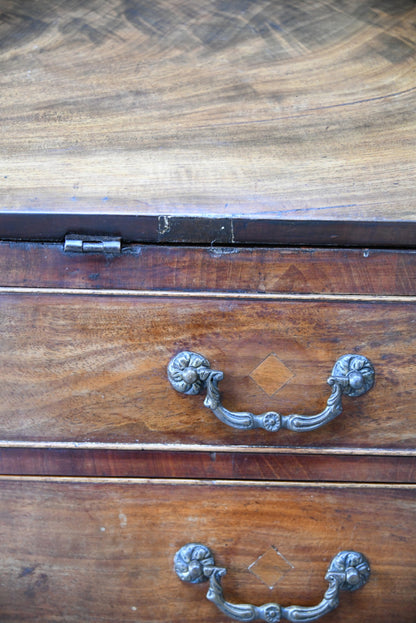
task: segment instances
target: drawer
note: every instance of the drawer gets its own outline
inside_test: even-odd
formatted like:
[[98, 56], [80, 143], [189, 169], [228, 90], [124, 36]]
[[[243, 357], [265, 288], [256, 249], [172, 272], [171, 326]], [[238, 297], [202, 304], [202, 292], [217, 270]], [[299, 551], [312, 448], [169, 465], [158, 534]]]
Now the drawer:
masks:
[[101, 621], [105, 623], [136, 621], [151, 623], [182, 621], [211, 623], [230, 620], [205, 598], [207, 585], [189, 585], [178, 579], [173, 568], [174, 553], [188, 542], [203, 543], [211, 549], [217, 565], [228, 570], [223, 582], [225, 597], [229, 602], [312, 606], [320, 601], [328, 585], [324, 578], [331, 559], [341, 550], [356, 550], [367, 556], [372, 574], [367, 584], [355, 592], [341, 592], [339, 607], [323, 618], [327, 623], [374, 622], [387, 623], [394, 619], [404, 623], [413, 623], [416, 610], [414, 553], [415, 549], [415, 487], [310, 485], [298, 484], [254, 483], [183, 481], [167, 481], [31, 478], [1, 478], [0, 485], [0, 525], [2, 548], [0, 559], [0, 608], [2, 621], [12, 623], [31, 621], [56, 622]]
[[[337, 1], [255, 2], [1, 2], [1, 151], [3, 154], [0, 207], [0, 620], [9, 623], [224, 623], [229, 620], [206, 598], [207, 586], [180, 581], [174, 569], [174, 555], [187, 543], [203, 543], [227, 573], [222, 579], [224, 595], [232, 603], [282, 604], [282, 616], [293, 603], [312, 609], [327, 592], [326, 571], [337, 553], [355, 549], [367, 556], [372, 575], [360, 590], [340, 594], [340, 606], [323, 618], [329, 623], [415, 623], [415, 447], [416, 233], [414, 184], [410, 180], [415, 130], [412, 71], [415, 10], [411, 2]], [[342, 398], [343, 412], [317, 429], [302, 433], [228, 427], [204, 406], [204, 395], [185, 395], [174, 390], [167, 376], [168, 362], [181, 351], [200, 352], [223, 377], [218, 384], [224, 406], [238, 412], [268, 413], [268, 427], [294, 412], [307, 417], [323, 411], [332, 391], [326, 382], [341, 355], [367, 356], [375, 369], [375, 385], [362, 396]], [[352, 554], [348, 581], [359, 580]], [[340, 576], [330, 575], [330, 590], [339, 588]], [[277, 620], [277, 604], [269, 610], [270, 623]], [[223, 571], [206, 569], [218, 583]], [[351, 383], [360, 388], [362, 377], [352, 374]]]
[[[294, 447], [325, 449], [415, 449], [414, 397], [415, 385], [415, 303], [393, 300], [330, 299], [316, 295], [302, 300], [280, 296], [249, 299], [237, 294], [217, 297], [203, 293], [191, 297], [184, 292], [166, 297], [154, 292], [146, 296], [133, 292], [121, 295], [91, 293], [74, 294], [69, 290], [57, 293], [2, 292], [0, 300], [3, 334], [0, 361], [0, 434], [2, 441], [121, 444], [137, 447], [165, 444], [183, 448]], [[219, 385], [224, 406], [239, 411], [315, 414], [323, 409], [330, 394], [327, 379], [337, 358], [347, 353], [366, 355], [376, 370], [376, 385], [361, 397], [343, 397], [344, 413], [315, 431], [305, 432], [253, 430], [241, 431], [221, 423], [203, 404], [202, 396], [186, 396], [175, 391], [167, 379], [167, 365], [171, 358], [183, 349], [205, 354], [214, 369], [224, 371], [224, 379]]]

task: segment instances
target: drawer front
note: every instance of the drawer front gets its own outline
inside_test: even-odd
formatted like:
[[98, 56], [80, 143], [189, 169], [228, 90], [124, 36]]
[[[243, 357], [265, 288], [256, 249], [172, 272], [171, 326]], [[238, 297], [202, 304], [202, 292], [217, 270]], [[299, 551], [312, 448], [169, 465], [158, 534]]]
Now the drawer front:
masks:
[[[243, 300], [237, 297], [189, 296], [108, 296], [68, 294], [22, 294], [2, 292], [0, 303], [3, 334], [0, 358], [0, 437], [5, 444], [14, 442], [129, 444], [134, 447], [158, 444], [219, 448], [240, 446], [270, 448], [281, 447], [409, 450], [415, 447], [414, 393], [415, 387], [415, 304], [405, 302], [310, 299]], [[376, 372], [375, 386], [363, 396], [343, 399], [344, 411], [330, 423], [312, 432], [238, 431], [220, 422], [203, 404], [203, 396], [186, 396], [175, 391], [167, 380], [167, 363], [180, 351], [189, 349], [206, 355], [213, 368], [225, 372], [220, 387], [223, 404], [232, 410], [241, 411], [316, 414], [325, 407], [330, 391], [326, 381], [337, 358], [347, 353], [365, 355], [372, 361]]]
[[174, 553], [188, 542], [204, 543], [213, 551], [216, 564], [229, 570], [223, 581], [225, 599], [238, 603], [295, 605], [312, 606], [321, 600], [327, 587], [324, 577], [332, 557], [341, 550], [350, 549], [362, 552], [369, 560], [372, 572], [368, 583], [355, 593], [341, 593], [339, 607], [323, 619], [329, 623], [390, 623], [393, 619], [405, 623], [413, 623], [416, 610], [415, 583], [415, 488], [376, 486], [313, 486], [220, 482], [213, 484], [199, 482], [126, 480], [122, 481], [17, 478], [0, 480], [0, 525], [2, 546], [0, 560], [0, 620], [10, 623], [33, 621], [73, 623], [99, 621], [105, 623], [136, 621], [149, 623], [186, 621], [190, 623], [228, 621], [205, 597], [207, 585], [189, 585], [178, 579], [173, 568]]
[[[123, 244], [120, 256], [98, 254], [64, 253], [62, 243], [17, 243], [0, 241], [0, 286], [8, 287], [100, 289], [107, 288], [130, 290], [200, 292], [264, 294], [307, 294], [311, 293], [351, 295], [405, 296], [416, 295], [416, 250], [321, 248], [291, 248], [197, 247], [132, 244]], [[94, 231], [98, 224], [94, 218], [94, 224], [85, 225], [80, 229]], [[390, 232], [396, 232], [397, 226], [389, 224]], [[219, 235], [216, 230], [210, 233], [215, 238]]]

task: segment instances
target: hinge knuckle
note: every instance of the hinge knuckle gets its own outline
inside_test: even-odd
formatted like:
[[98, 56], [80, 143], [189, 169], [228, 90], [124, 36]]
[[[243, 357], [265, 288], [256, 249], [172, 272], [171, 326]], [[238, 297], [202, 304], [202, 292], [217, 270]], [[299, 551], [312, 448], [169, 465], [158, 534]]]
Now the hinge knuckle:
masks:
[[64, 252], [69, 253], [100, 254], [121, 255], [121, 238], [116, 237], [70, 234], [65, 237], [64, 248]]

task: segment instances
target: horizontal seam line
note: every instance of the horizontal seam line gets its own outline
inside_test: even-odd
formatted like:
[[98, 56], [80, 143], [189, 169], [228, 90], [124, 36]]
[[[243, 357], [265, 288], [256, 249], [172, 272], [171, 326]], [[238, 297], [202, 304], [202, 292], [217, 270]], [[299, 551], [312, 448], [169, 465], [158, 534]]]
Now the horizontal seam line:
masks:
[[8, 287], [0, 285], [0, 294], [56, 294], [63, 295], [116, 297], [114, 296], [157, 298], [205, 298], [261, 300], [299, 300], [312, 301], [327, 300], [375, 302], [416, 302], [416, 296], [410, 295], [392, 295], [358, 294], [282, 293], [234, 292], [199, 291], [151, 290], [111, 289], [55, 288]]
[[338, 482], [287, 481], [276, 481], [266, 480], [262, 481], [250, 480], [196, 479], [172, 478], [135, 478], [76, 476], [34, 476], [0, 475], [0, 481], [21, 481], [45, 483], [79, 483], [92, 484], [96, 483], [109, 484], [156, 485], [219, 486], [275, 488], [292, 487], [300, 488], [343, 489], [367, 489], [372, 488], [376, 489], [409, 490], [416, 490], [416, 484], [388, 483]]
[[386, 449], [369, 449], [353, 447], [349, 448], [313, 448], [307, 447], [303, 448], [295, 447], [291, 448], [285, 447], [236, 446], [191, 444], [135, 443], [112, 442], [91, 442], [39, 441], [0, 440], [0, 449], [11, 448], [46, 449], [93, 450], [140, 451], [205, 452], [230, 453], [265, 454], [331, 455], [356, 456], [391, 456], [396, 457], [403, 456], [416, 457], [416, 450]]

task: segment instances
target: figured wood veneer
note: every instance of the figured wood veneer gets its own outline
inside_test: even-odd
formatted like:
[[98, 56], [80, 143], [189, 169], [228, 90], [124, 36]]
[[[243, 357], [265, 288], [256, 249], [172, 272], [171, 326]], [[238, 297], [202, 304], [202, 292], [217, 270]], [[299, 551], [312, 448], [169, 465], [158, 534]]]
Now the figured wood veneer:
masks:
[[[373, 575], [361, 592], [343, 595], [340, 608], [327, 617], [331, 623], [415, 623], [415, 487], [404, 483], [415, 482], [415, 251], [416, 232], [414, 75], [416, 10], [414, 0], [64, 0], [25, 2], [2, 0], [0, 10], [0, 327], [0, 474], [0, 521], [0, 618], [2, 622], [217, 623], [221, 617], [204, 592], [180, 583], [173, 570], [173, 554], [187, 541], [205, 542], [229, 571], [224, 581], [227, 598], [236, 602], [317, 604], [327, 586], [322, 578], [333, 555], [345, 548], [361, 550], [370, 560]], [[201, 396], [185, 397], [174, 392], [165, 377], [169, 358], [184, 349], [200, 351], [226, 375], [221, 387], [225, 406], [241, 410], [313, 413], [322, 408], [330, 391], [325, 381], [339, 355], [353, 351], [370, 357], [376, 369], [376, 386], [359, 400], [345, 399], [343, 415], [312, 435], [256, 431], [246, 434], [227, 428], [203, 407]], [[61, 241], [71, 232], [122, 236], [124, 253], [118, 257], [64, 255]], [[279, 550], [291, 566], [271, 592], [247, 569], [272, 547]], [[274, 353], [293, 376], [270, 397], [249, 375]]]
[[62, 244], [0, 242], [0, 287], [119, 289], [124, 290], [173, 291], [185, 293], [204, 292], [252, 294], [337, 294], [392, 296], [416, 296], [416, 251], [412, 250], [293, 248], [185, 247], [125, 244], [121, 256], [69, 254], [64, 253]]
[[[403, 487], [327, 486], [225, 483], [170, 482], [118, 480], [4, 478], [0, 480], [0, 532], [2, 545], [0, 603], [4, 623], [103, 621], [124, 623], [128, 621], [210, 623], [227, 620], [205, 598], [206, 586], [197, 588], [181, 583], [173, 570], [173, 558], [176, 551], [188, 541], [204, 542], [215, 552], [216, 561], [229, 569], [224, 581], [225, 595], [232, 601], [261, 604], [270, 601], [311, 605], [318, 602], [327, 586], [323, 578], [330, 560], [340, 550], [351, 547], [363, 552], [369, 559], [372, 571], [369, 583], [358, 593], [343, 594], [339, 608], [327, 618], [333, 623], [390, 623], [392, 611], [401, 623], [413, 623], [416, 606], [414, 553], [415, 549], [415, 489]], [[247, 569], [271, 547], [276, 547], [293, 567], [279, 579], [272, 592]]]
[[[275, 2], [161, 0], [157, 2], [134, 2], [127, 0], [44, 1], [19, 3], [14, 0], [2, 0], [1, 12], [0, 82], [2, 131], [0, 136], [2, 215], [22, 214], [27, 221], [37, 214], [44, 233], [56, 226], [41, 219], [43, 214], [90, 216], [89, 229], [97, 222], [93, 215], [111, 215], [140, 216], [142, 220], [131, 219], [135, 240], [153, 217], [151, 240], [186, 241], [260, 242], [312, 243], [318, 225], [326, 230], [320, 244], [372, 240], [386, 244], [393, 237], [395, 244], [414, 242], [416, 213], [413, 182], [415, 121], [414, 109], [415, 9], [413, 0], [346, 1], [290, 0]], [[205, 219], [203, 239], [198, 238], [198, 226], [185, 233], [192, 217]], [[225, 220], [220, 227], [206, 225], [211, 217]], [[382, 222], [396, 222], [396, 230], [387, 229]], [[301, 221], [305, 224], [299, 235], [293, 235]]]
[[[413, 449], [415, 437], [414, 420], [409, 416], [413, 411], [415, 334], [413, 328], [415, 317], [414, 303], [337, 301], [251, 300], [176, 297], [27, 294], [3, 293], [0, 298], [3, 334], [0, 356], [0, 438], [4, 440], [48, 441], [93, 441], [136, 444], [156, 443], [205, 444], [209, 446], [244, 446], [322, 448], [380, 448]], [[226, 376], [220, 385], [224, 404], [237, 411], [246, 410], [312, 414], [322, 410], [330, 393], [326, 381], [338, 356], [349, 352], [366, 354], [376, 369], [375, 387], [357, 399], [344, 398], [344, 413], [322, 429], [309, 433], [236, 431], [222, 424], [203, 406], [202, 396], [183, 396], [174, 391], [167, 379], [167, 365], [173, 355], [187, 348], [200, 352], [209, 359], [213, 368], [224, 370]], [[272, 352], [276, 353], [294, 376], [271, 398], [250, 377], [250, 373]]]
[[295, 450], [277, 451], [221, 451], [209, 452], [201, 448], [197, 451], [184, 450], [180, 447], [166, 447], [162, 450], [109, 448], [99, 445], [92, 447], [87, 443], [78, 443], [76, 448], [57, 444], [46, 443], [41, 448], [33, 444], [16, 447], [12, 444], [0, 446], [0, 474], [11, 475], [32, 475], [47, 476], [54, 475], [83, 477], [81, 476], [118, 478], [183, 478], [234, 479], [263, 481], [268, 480], [282, 481], [329, 482], [398, 483], [414, 483], [416, 479], [416, 460], [414, 451], [400, 453], [396, 451], [384, 452], [375, 455], [365, 451], [343, 454], [340, 450], [327, 453]]

